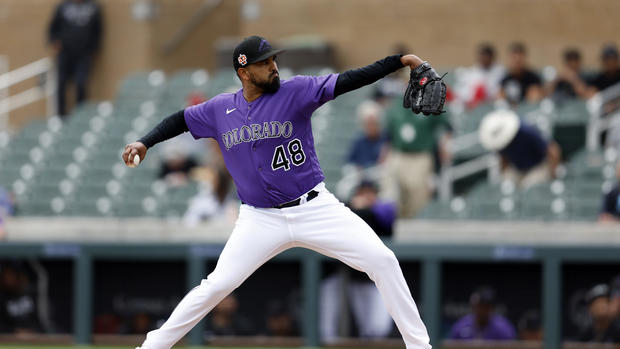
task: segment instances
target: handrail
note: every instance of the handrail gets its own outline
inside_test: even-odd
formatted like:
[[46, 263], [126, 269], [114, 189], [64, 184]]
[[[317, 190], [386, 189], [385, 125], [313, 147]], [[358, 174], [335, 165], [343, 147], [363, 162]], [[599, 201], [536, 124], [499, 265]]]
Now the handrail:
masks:
[[45, 57], [36, 61], [14, 70], [1, 75], [0, 76], [0, 89], [8, 88], [9, 87], [32, 77], [34, 77], [47, 72], [51, 69], [52, 65], [52, 61], [49, 57]]
[[[4, 73], [8, 72], [9, 68], [9, 63], [7, 55], [0, 55], [0, 74], [4, 75]], [[7, 129], [8, 125], [8, 113], [0, 111], [0, 130]], [[7, 98], [9, 93], [8, 88], [0, 88], [0, 100]]]
[[442, 166], [440, 170], [438, 191], [440, 200], [448, 201], [452, 196], [452, 188], [455, 181], [466, 177], [484, 170], [489, 170], [488, 177], [490, 181], [494, 182], [498, 180], [500, 175], [500, 164], [499, 157], [493, 153], [486, 153], [475, 158], [459, 164]]
[[5, 129], [8, 125], [8, 114], [12, 111], [42, 99], [47, 98], [47, 114], [50, 115], [54, 112], [54, 103], [53, 98], [49, 98], [55, 93], [55, 83], [56, 79], [53, 68], [54, 64], [51, 58], [46, 57], [0, 75], [0, 91], [5, 91], [12, 86], [32, 78], [44, 76], [40, 81], [38, 81], [36, 86], [11, 96], [8, 92], [0, 96], [0, 116], [3, 116], [0, 125], [0, 129]]

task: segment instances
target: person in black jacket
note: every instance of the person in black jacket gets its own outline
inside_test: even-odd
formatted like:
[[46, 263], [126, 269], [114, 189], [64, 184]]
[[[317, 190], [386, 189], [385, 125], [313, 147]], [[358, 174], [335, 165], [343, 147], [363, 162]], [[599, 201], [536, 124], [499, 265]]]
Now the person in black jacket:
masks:
[[600, 284], [591, 288], [585, 295], [585, 300], [587, 304], [590, 317], [590, 321], [584, 327], [579, 330], [577, 340], [583, 342], [614, 343], [620, 343], [620, 321], [614, 319], [610, 305], [610, 293], [609, 286], [605, 284]]
[[57, 56], [57, 113], [62, 116], [67, 114], [65, 99], [66, 85], [71, 78], [75, 79], [78, 105], [86, 99], [86, 86], [93, 57], [99, 46], [101, 38], [102, 24], [100, 5], [95, 0], [65, 0], [57, 6], [48, 31], [48, 39]]

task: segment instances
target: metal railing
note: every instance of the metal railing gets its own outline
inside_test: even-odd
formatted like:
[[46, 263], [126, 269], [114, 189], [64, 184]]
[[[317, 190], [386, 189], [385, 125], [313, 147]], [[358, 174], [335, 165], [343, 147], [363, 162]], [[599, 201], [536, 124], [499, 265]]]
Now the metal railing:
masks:
[[[8, 72], [9, 68], [9, 64], [8, 57], [4, 55], [0, 55], [0, 75], [3, 75]], [[8, 113], [0, 111], [0, 130], [7, 129], [8, 125]], [[0, 100], [3, 100], [8, 97], [9, 92], [8, 88], [0, 88]]]
[[[52, 115], [55, 110], [55, 102], [53, 97], [56, 87], [56, 76], [53, 68], [54, 64], [51, 58], [46, 57], [0, 75], [0, 116], [0, 129], [7, 129], [10, 112], [43, 99], [47, 99], [46, 109], [47, 115]], [[18, 93], [12, 95], [8, 92], [9, 88], [32, 78], [39, 78], [35, 86]], [[5, 67], [8, 67], [8, 61], [4, 60]]]
[[586, 144], [588, 151], [596, 151], [600, 146], [599, 138], [602, 133], [613, 128], [619, 127], [620, 115], [620, 109], [616, 108], [612, 111], [606, 109], [609, 103], [620, 99], [620, 82], [596, 94], [587, 101], [587, 108], [590, 115], [587, 129]]

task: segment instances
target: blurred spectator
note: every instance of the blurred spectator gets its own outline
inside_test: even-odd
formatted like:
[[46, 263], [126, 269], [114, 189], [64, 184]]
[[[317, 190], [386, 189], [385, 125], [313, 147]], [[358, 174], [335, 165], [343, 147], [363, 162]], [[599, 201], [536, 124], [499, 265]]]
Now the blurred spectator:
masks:
[[519, 339], [529, 341], [541, 341], [543, 338], [543, 333], [541, 323], [541, 319], [538, 310], [527, 310], [522, 316], [519, 320], [518, 325], [518, 329]]
[[14, 199], [12, 193], [6, 190], [1, 186], [0, 187], [0, 216], [5, 216], [3, 217], [14, 215], [15, 213]]
[[378, 187], [373, 181], [363, 180], [357, 188], [348, 205], [352, 211], [362, 218], [379, 236], [391, 237], [393, 230], [393, 225], [396, 218], [396, 205], [392, 202], [380, 200], [378, 197]]
[[4, 221], [7, 216], [14, 214], [15, 209], [13, 203], [14, 201], [11, 193], [10, 193], [2, 187], [0, 185], [0, 242], [6, 238], [7, 234]]
[[518, 42], [512, 44], [509, 49], [509, 62], [508, 71], [501, 82], [500, 97], [507, 100], [513, 106], [525, 101], [532, 103], [538, 102], [543, 96], [541, 79], [538, 75], [528, 68], [526, 60], [526, 49], [523, 44]]
[[93, 323], [93, 332], [99, 334], [116, 334], [121, 333], [121, 320], [119, 316], [113, 313], [104, 313], [96, 316]]
[[378, 103], [370, 101], [366, 101], [361, 103], [357, 110], [357, 115], [363, 129], [363, 133], [355, 140], [348, 156], [347, 162], [354, 165], [359, 168], [367, 168], [375, 166], [382, 161], [385, 155], [386, 140], [381, 131], [381, 124], [382, 110]]
[[174, 146], [171, 144], [163, 150], [163, 161], [160, 170], [159, 177], [163, 179], [171, 186], [184, 186], [189, 180], [189, 175], [191, 170], [198, 165], [195, 159], [184, 151], [182, 147]]
[[590, 97], [591, 93], [585, 81], [585, 77], [582, 71], [582, 65], [581, 54], [577, 49], [571, 48], [564, 51], [563, 66], [559, 71], [556, 77], [546, 85], [547, 93], [556, 101], [560, 101], [579, 97], [584, 98]]
[[475, 65], [466, 69], [458, 75], [455, 87], [456, 100], [464, 104], [467, 109], [472, 109], [482, 103], [494, 101], [498, 96], [500, 89], [500, 83], [505, 74], [505, 68], [496, 62], [496, 54], [495, 49], [490, 43], [484, 43], [479, 46], [477, 54], [477, 61]]
[[591, 82], [591, 86], [596, 92], [601, 91], [620, 82], [620, 69], [619, 54], [615, 45], [611, 44], [603, 48], [601, 56], [602, 69], [601, 72], [594, 77]]
[[185, 214], [183, 219], [186, 226], [194, 226], [202, 221], [216, 217], [224, 219], [232, 222], [236, 219], [238, 212], [238, 201], [235, 195], [231, 195], [233, 186], [232, 178], [226, 168], [217, 141], [211, 140], [207, 143], [210, 155], [208, 163], [204, 166], [199, 168], [195, 168], [192, 172], [192, 178], [200, 183], [200, 189], [197, 195], [193, 197]]
[[546, 140], [537, 128], [521, 121], [516, 113], [509, 110], [497, 110], [485, 116], [481, 123], [479, 131], [480, 143], [488, 150], [499, 152], [503, 177], [514, 182], [524, 189], [549, 180], [555, 176], [555, 171], [560, 162], [561, 156], [560, 148], [555, 142]]
[[[393, 322], [379, 293], [373, 282], [369, 280], [368, 275], [353, 271], [344, 266], [333, 272], [321, 282], [320, 291], [320, 330], [321, 340], [327, 344], [332, 343], [339, 338], [339, 322], [349, 315], [341, 311], [347, 306], [341, 303], [347, 302], [350, 307], [360, 338], [383, 338], [389, 336], [393, 327]], [[347, 333], [343, 333], [345, 337], [350, 335]]]
[[609, 287], [604, 284], [599, 284], [589, 290], [585, 297], [591, 321], [586, 324], [581, 330], [577, 340], [585, 342], [612, 343], [620, 342], [620, 322], [614, 320], [609, 301]]
[[516, 332], [512, 324], [504, 317], [495, 313], [496, 295], [493, 289], [485, 286], [480, 288], [473, 293], [470, 298], [470, 304], [472, 308], [472, 313], [464, 316], [455, 323], [450, 332], [450, 338], [460, 340], [473, 340], [477, 339], [484, 340], [512, 340], [516, 338]]
[[185, 225], [190, 227], [195, 226], [201, 222], [216, 217], [228, 219], [232, 221], [236, 215], [236, 211], [232, 206], [238, 206], [238, 201], [229, 195], [232, 184], [232, 180], [229, 174], [225, 169], [207, 167], [203, 167], [194, 171], [194, 178], [200, 182], [199, 193], [190, 200], [188, 208], [184, 215], [183, 219]]
[[238, 313], [239, 304], [235, 294], [229, 294], [217, 305], [212, 310], [207, 319], [207, 338], [215, 336], [246, 336], [256, 334], [250, 321], [242, 315]]
[[127, 329], [126, 333], [131, 334], [143, 334], [148, 332], [153, 329], [153, 322], [150, 316], [143, 312], [139, 312], [131, 317], [131, 320]]
[[267, 308], [266, 329], [269, 336], [287, 337], [298, 336], [299, 332], [294, 320], [285, 304], [279, 300], [275, 300], [270, 303]]
[[399, 216], [404, 217], [412, 217], [427, 204], [431, 196], [431, 184], [434, 171], [434, 152], [437, 145], [441, 164], [451, 161], [448, 149], [448, 144], [452, 130], [446, 116], [421, 116], [413, 115], [411, 111], [402, 107], [402, 97], [394, 100], [387, 112], [387, 135], [390, 147], [385, 162], [386, 175], [382, 177], [381, 189], [382, 195], [391, 201], [398, 202]]
[[[321, 284], [321, 297], [320, 328], [322, 340], [329, 344], [338, 338], [338, 324], [342, 316], [349, 316], [341, 313], [342, 300], [350, 300], [352, 313], [361, 338], [381, 338], [386, 337], [392, 332], [393, 322], [374, 283], [370, 281], [367, 275], [359, 272], [353, 272], [343, 265], [341, 268], [331, 273]], [[357, 188], [348, 205], [362, 219], [381, 237], [390, 238], [393, 233], [393, 226], [396, 216], [396, 206], [392, 203], [378, 200], [378, 186], [373, 182], [364, 179]], [[342, 297], [344, 292], [346, 296]]]
[[598, 218], [598, 222], [616, 222], [620, 221], [620, 189], [618, 185], [620, 182], [620, 161], [618, 161], [616, 165], [616, 177], [618, 181], [615, 187], [609, 192], [603, 196], [603, 201], [601, 211]]
[[610, 289], [610, 305], [612, 317], [617, 321], [620, 321], [620, 274], [611, 280]]
[[102, 29], [102, 23], [100, 5], [94, 0], [64, 0], [56, 8], [48, 29], [48, 39], [57, 57], [57, 114], [63, 116], [67, 114], [66, 105], [66, 87], [70, 79], [75, 78], [77, 103], [82, 103], [86, 98], [86, 91], [89, 73], [92, 65], [93, 57], [100, 45]]
[[0, 266], [0, 333], [27, 334], [40, 332], [40, 328], [34, 296], [29, 293], [30, 283], [28, 275], [15, 265], [4, 264]]
[[4, 240], [5, 239], [7, 234], [6, 231], [2, 215], [0, 215], [0, 241]]

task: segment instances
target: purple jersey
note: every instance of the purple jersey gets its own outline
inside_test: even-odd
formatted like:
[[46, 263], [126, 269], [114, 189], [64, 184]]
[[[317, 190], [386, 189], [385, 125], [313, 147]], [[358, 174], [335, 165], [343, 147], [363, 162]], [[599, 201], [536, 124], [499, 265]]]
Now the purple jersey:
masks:
[[311, 126], [311, 114], [321, 105], [334, 98], [334, 89], [338, 74], [331, 74], [317, 77], [298, 76], [282, 81], [280, 89], [275, 94], [264, 94], [249, 104], [244, 98], [242, 89], [233, 94], [221, 94], [204, 103], [186, 108], [184, 113], [187, 126], [194, 138], [215, 138], [219, 144], [227, 167], [236, 185], [240, 200], [255, 207], [272, 207], [295, 199], [309, 191], [324, 179], [315, 150]]

